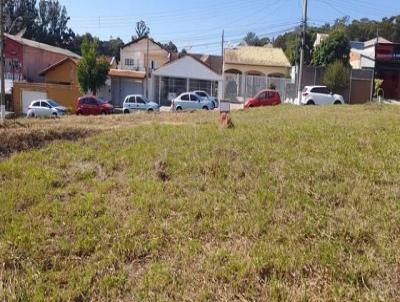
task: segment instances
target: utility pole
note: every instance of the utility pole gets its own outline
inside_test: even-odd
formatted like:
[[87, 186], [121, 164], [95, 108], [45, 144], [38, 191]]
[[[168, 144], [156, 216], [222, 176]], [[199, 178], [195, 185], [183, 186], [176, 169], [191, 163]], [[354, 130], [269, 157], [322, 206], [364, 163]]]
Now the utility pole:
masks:
[[1, 89], [0, 94], [1, 92], [0, 100], [1, 122], [4, 122], [5, 116], [5, 81], [4, 50], [5, 46], [4, 33], [4, 0], [0, 0], [0, 53], [0, 75], [1, 79], [0, 80]]
[[304, 56], [306, 44], [306, 35], [307, 25], [308, 5], [308, 0], [303, 0], [303, 10], [302, 31], [302, 37], [300, 55], [299, 75], [298, 76], [298, 99], [299, 105], [301, 104], [302, 88], [303, 73], [304, 65]]
[[222, 82], [221, 82], [218, 84], [223, 86], [221, 87], [218, 86], [218, 91], [222, 92], [220, 93], [218, 93], [218, 97], [222, 99], [224, 99], [225, 76], [224, 72], [225, 66], [225, 47], [224, 49], [225, 43], [225, 34], [223, 29], [222, 34], [222, 42], [221, 47], [222, 65], [222, 72], [221, 70], [222, 78]]

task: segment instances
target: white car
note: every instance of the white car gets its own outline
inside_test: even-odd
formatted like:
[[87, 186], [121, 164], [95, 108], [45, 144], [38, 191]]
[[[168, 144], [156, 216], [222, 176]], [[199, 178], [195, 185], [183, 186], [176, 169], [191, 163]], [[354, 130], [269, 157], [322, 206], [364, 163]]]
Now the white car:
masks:
[[199, 90], [195, 90], [197, 91], [193, 91], [193, 93], [202, 98], [205, 99], [212, 101], [214, 105], [214, 108], [217, 108], [218, 106], [218, 102], [217, 98], [211, 96], [205, 91]]
[[195, 110], [199, 109], [208, 110], [213, 110], [214, 108], [214, 103], [211, 101], [207, 99], [203, 99], [198, 96], [194, 93], [183, 93], [176, 98], [172, 101], [172, 110], [180, 111], [185, 110]]
[[303, 105], [338, 105], [345, 104], [344, 100], [342, 96], [337, 94], [333, 94], [326, 86], [306, 86], [302, 92], [301, 103]]
[[37, 100], [32, 102], [28, 108], [27, 115], [27, 117], [59, 117], [67, 114], [67, 109], [59, 104], [55, 101], [50, 99], [45, 99], [47, 100]]
[[127, 114], [131, 113], [135, 111], [145, 111], [149, 112], [158, 111], [160, 110], [159, 106], [157, 103], [148, 101], [147, 98], [142, 95], [128, 95], [125, 99], [123, 103], [123, 114]]

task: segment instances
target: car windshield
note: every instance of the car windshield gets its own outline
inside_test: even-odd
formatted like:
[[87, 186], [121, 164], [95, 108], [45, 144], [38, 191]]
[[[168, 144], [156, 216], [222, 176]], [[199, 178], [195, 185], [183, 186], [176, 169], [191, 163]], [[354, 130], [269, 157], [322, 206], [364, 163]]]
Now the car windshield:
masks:
[[108, 101], [103, 97], [98, 97], [97, 99], [99, 103], [108, 103]]
[[59, 104], [53, 100], [47, 100], [47, 103], [51, 105], [53, 107], [60, 107], [60, 104]]

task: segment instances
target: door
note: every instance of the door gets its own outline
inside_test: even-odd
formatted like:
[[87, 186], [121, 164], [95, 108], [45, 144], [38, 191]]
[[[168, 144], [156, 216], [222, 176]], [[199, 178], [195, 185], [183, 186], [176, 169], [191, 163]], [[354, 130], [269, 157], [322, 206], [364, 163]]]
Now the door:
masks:
[[268, 101], [270, 100], [268, 99], [269, 93], [267, 92], [261, 92], [257, 100], [257, 106], [265, 106], [269, 105]]
[[89, 114], [93, 115], [97, 115], [101, 113], [100, 111], [100, 107], [98, 101], [94, 98], [88, 98], [88, 111], [90, 112]]
[[332, 94], [330, 90], [327, 88], [321, 88], [320, 90], [322, 95], [323, 101], [324, 99], [324, 104], [329, 105], [327, 104], [332, 104], [334, 103], [334, 99]]
[[33, 101], [38, 100], [47, 99], [47, 93], [45, 92], [31, 91], [27, 90], [23, 90], [22, 93], [22, 113], [26, 114], [28, 110], [28, 108]]
[[191, 103], [189, 94], [186, 94], [182, 95], [179, 102], [183, 110], [184, 109], [191, 108]]
[[125, 107], [129, 109], [130, 110], [135, 110], [136, 108], [136, 101], [135, 96], [132, 96], [128, 97], [125, 103]]
[[138, 110], [146, 110], [147, 108], [146, 103], [142, 97], [138, 96], [136, 96], [136, 106]]
[[41, 102], [39, 101], [35, 101], [37, 102], [33, 102], [31, 107], [33, 111], [35, 116], [40, 116], [40, 112]]
[[203, 104], [202, 103], [200, 98], [194, 94], [190, 94], [190, 104], [191, 108], [200, 109], [202, 109]]
[[47, 102], [43, 101], [41, 101], [41, 109], [40, 107], [41, 116], [51, 116], [52, 114], [51, 107]]
[[[120, 84], [121, 99], [120, 103], [126, 96], [131, 95], [142, 95], [143, 93], [143, 83], [133, 79], [130, 79], [122, 78]], [[121, 106], [121, 103], [117, 105]]]

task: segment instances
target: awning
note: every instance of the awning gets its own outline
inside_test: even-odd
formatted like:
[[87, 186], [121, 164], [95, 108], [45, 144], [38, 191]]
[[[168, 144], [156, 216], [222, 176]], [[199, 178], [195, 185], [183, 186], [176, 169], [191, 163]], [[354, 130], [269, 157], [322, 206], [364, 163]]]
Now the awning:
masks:
[[145, 78], [146, 74], [145, 72], [139, 71], [135, 71], [116, 69], [110, 69], [109, 74], [110, 77], [119, 77], [128, 78], [139, 79], [143, 80]]

